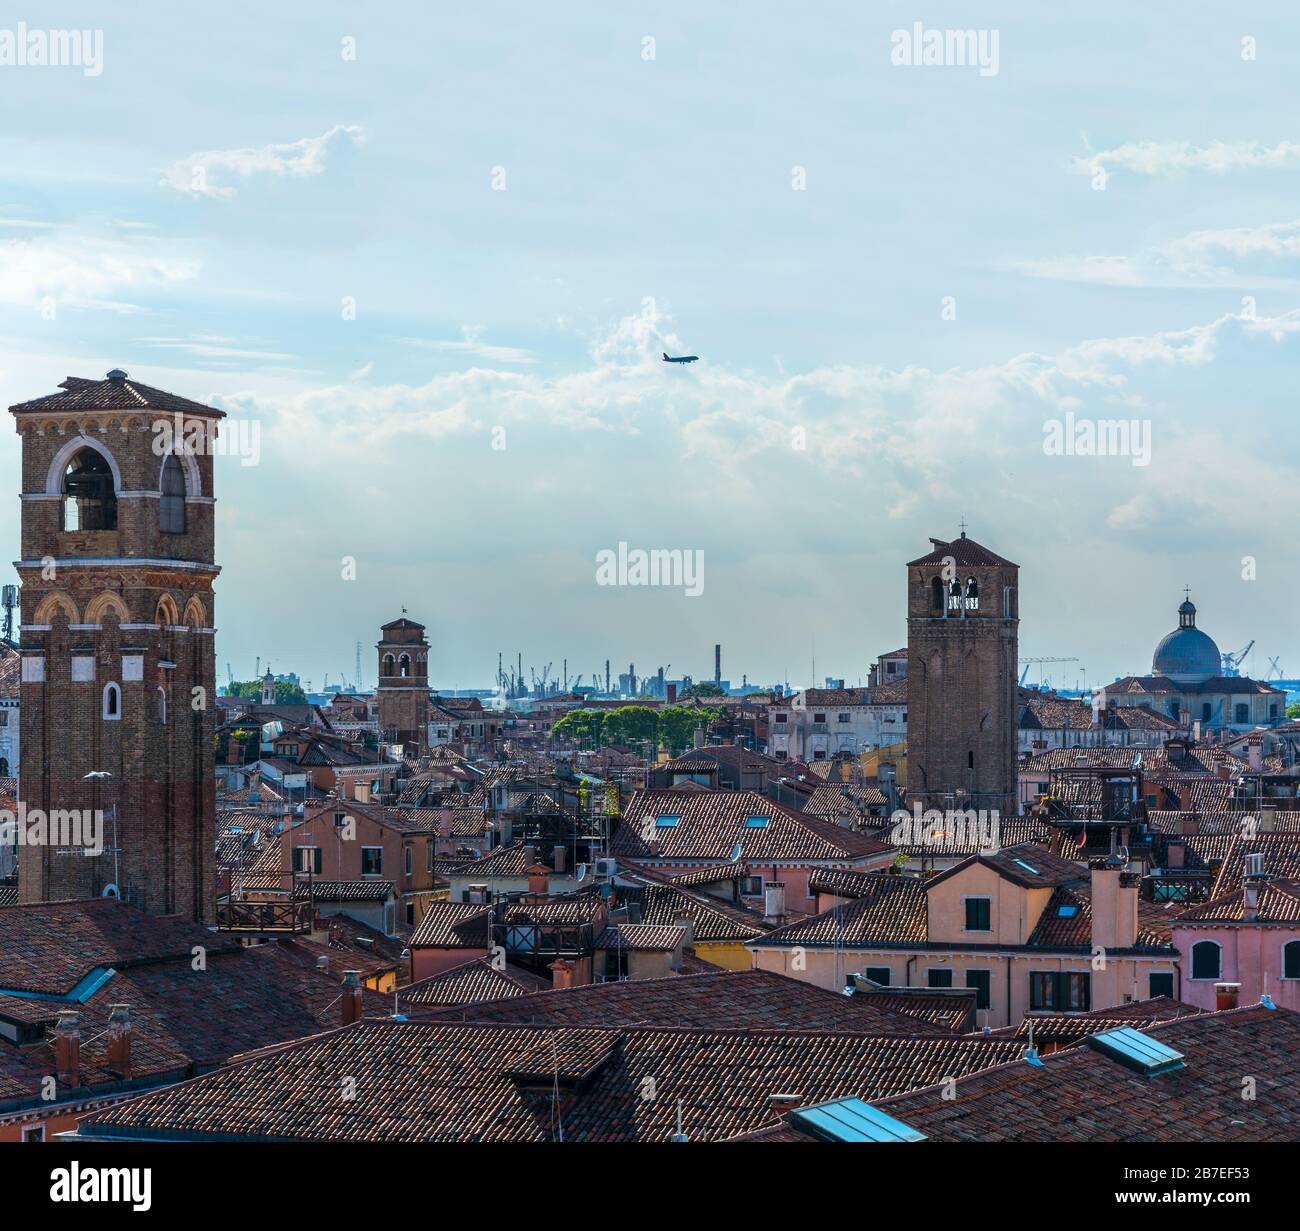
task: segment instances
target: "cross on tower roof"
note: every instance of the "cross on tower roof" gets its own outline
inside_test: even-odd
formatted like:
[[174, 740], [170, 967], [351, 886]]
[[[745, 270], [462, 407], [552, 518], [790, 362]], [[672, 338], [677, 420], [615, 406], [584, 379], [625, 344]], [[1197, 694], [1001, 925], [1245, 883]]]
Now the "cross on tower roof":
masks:
[[962, 539], [966, 537], [966, 533], [967, 524], [963, 515], [959, 523], [959, 527]]

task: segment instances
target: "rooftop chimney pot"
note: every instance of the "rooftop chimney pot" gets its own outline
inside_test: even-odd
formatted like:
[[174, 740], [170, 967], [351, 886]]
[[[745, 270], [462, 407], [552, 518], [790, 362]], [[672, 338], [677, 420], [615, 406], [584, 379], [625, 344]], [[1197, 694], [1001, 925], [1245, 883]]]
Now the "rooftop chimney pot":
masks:
[[55, 1030], [54, 1047], [57, 1084], [76, 1089], [80, 1084], [80, 1033], [78, 1013], [74, 1010], [60, 1010]]
[[107, 1060], [109, 1069], [117, 1073], [123, 1078], [130, 1078], [132, 1074], [132, 1041], [133, 1027], [130, 1019], [129, 1006], [122, 1004], [116, 1004], [111, 1007], [107, 1033]]
[[342, 1025], [347, 1026], [360, 1020], [363, 994], [359, 971], [351, 970], [344, 972], [342, 999]]

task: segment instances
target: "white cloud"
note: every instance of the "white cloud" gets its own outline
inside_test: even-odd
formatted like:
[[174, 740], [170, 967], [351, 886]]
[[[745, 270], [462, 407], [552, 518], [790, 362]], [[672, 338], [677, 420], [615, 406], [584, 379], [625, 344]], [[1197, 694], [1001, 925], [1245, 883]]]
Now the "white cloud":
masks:
[[[263, 448], [289, 462], [309, 451], [319, 466], [347, 466], [359, 458], [398, 457], [425, 470], [450, 457], [477, 457], [497, 424], [577, 467], [583, 457], [612, 476], [631, 463], [644, 473], [708, 475], [709, 483], [672, 488], [685, 509], [725, 486], [730, 514], [763, 517], [775, 490], [815, 490], [828, 509], [864, 499], [887, 518], [903, 518], [965, 491], [999, 507], [998, 516], [1042, 516], [1045, 509], [1069, 510], [1077, 499], [1068, 484], [1087, 483], [1087, 505], [1100, 522], [1129, 536], [1151, 532], [1180, 505], [1188, 478], [1206, 458], [1234, 453], [1245, 477], [1254, 463], [1282, 475], [1284, 463], [1241, 445], [1233, 421], [1215, 412], [1198, 426], [1171, 380], [1199, 389], [1226, 349], [1230, 357], [1218, 379], [1235, 391], [1237, 365], [1272, 362], [1258, 348], [1300, 336], [1300, 312], [1256, 321], [1233, 315], [1178, 331], [1084, 341], [1053, 355], [1025, 353], [985, 367], [943, 370], [843, 364], [780, 378], [736, 373], [717, 363], [683, 372], [659, 361], [671, 325], [652, 303], [593, 341], [588, 365], [560, 375], [475, 368], [443, 374], [421, 385], [343, 384], [285, 395], [246, 394], [222, 404], [234, 414], [264, 420]], [[1152, 466], [1137, 470], [1127, 458], [1057, 459], [1043, 456], [1043, 424], [1069, 411], [1096, 418], [1137, 417], [1154, 421]], [[1255, 525], [1258, 508], [1212, 486], [1204, 495], [1215, 531]], [[457, 481], [491, 497], [494, 468], [469, 464]], [[378, 495], [377, 520], [399, 517], [400, 490]]]
[[451, 354], [463, 354], [488, 361], [515, 364], [532, 364], [536, 358], [528, 349], [486, 343], [481, 340], [482, 328], [470, 326], [462, 326], [463, 337], [459, 340], [408, 338], [399, 339], [405, 344], [415, 348]]
[[269, 361], [285, 361], [298, 358], [292, 354], [248, 347], [242, 344], [240, 339], [211, 335], [196, 335], [189, 338], [157, 337], [144, 337], [134, 340], [140, 344], [156, 348], [177, 350], [201, 359], [219, 359], [223, 360], [250, 359]]
[[1215, 141], [1203, 146], [1195, 146], [1190, 141], [1161, 143], [1141, 141], [1073, 158], [1069, 169], [1078, 174], [1091, 174], [1100, 167], [1109, 172], [1119, 169], [1146, 176], [1168, 176], [1196, 172], [1222, 174], [1242, 170], [1300, 167], [1300, 143], [1283, 141], [1274, 146], [1267, 146], [1257, 141], [1227, 142]]
[[201, 263], [180, 247], [149, 240], [125, 240], [59, 230], [24, 240], [8, 242], [0, 268], [0, 303], [32, 307], [49, 298], [56, 307], [97, 308], [123, 312], [139, 311], [139, 306], [122, 298], [151, 292], [197, 277]]
[[231, 198], [237, 190], [229, 181], [247, 179], [258, 174], [279, 177], [306, 177], [319, 175], [324, 171], [330, 151], [347, 142], [359, 143], [363, 137], [363, 130], [358, 125], [338, 124], [320, 135], [282, 144], [270, 144], [263, 147], [197, 152], [164, 168], [160, 182], [163, 187], [194, 197]]
[[1285, 223], [1194, 232], [1131, 255], [1073, 255], [1012, 263], [1009, 268], [1033, 277], [1069, 282], [1124, 287], [1276, 287], [1296, 285], [1300, 275], [1300, 220]]

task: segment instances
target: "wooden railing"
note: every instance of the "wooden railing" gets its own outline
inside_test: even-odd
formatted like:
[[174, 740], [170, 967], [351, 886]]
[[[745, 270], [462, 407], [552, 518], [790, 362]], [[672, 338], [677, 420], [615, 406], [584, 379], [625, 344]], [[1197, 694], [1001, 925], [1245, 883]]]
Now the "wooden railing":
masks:
[[295, 934], [311, 932], [312, 904], [310, 897], [262, 901], [220, 899], [217, 904], [217, 930], [230, 932]]

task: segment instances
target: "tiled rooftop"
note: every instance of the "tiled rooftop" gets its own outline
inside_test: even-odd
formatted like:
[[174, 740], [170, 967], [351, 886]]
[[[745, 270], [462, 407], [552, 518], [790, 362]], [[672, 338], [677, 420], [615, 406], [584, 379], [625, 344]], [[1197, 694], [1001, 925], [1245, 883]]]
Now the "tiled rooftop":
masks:
[[[851, 1094], [874, 1099], [1011, 1060], [1022, 1049], [1018, 1043], [942, 1036], [911, 1038], [795, 1031], [751, 1031], [637, 1027], [611, 1030], [455, 1023], [366, 1021], [257, 1056], [227, 1070], [105, 1109], [83, 1120], [83, 1132], [91, 1135], [194, 1139], [251, 1138], [286, 1140], [480, 1141], [666, 1141], [676, 1132], [679, 1106], [684, 1130], [693, 1141], [721, 1140], [777, 1123], [772, 1096], [790, 1093], [809, 1103]], [[338, 1096], [344, 1075], [356, 1079], [356, 1098], [345, 1102]]]

